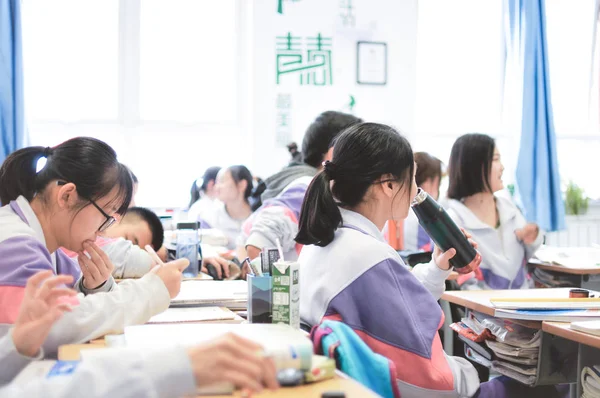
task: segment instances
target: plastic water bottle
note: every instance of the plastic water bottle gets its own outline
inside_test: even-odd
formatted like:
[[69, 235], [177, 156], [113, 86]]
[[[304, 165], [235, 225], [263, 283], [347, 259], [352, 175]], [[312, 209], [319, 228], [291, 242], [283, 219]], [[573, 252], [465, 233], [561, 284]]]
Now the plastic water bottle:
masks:
[[189, 261], [189, 265], [183, 272], [184, 277], [197, 277], [199, 273], [199, 262], [200, 264], [199, 254], [198, 222], [181, 222], [177, 224], [176, 253], [176, 258], [187, 258]]
[[420, 187], [417, 194], [411, 205], [418, 219], [420, 224], [437, 246], [444, 252], [452, 248], [456, 250], [455, 256], [449, 261], [451, 266], [459, 273], [465, 274], [470, 272], [478, 267], [482, 260], [481, 256], [469, 242], [463, 233], [450, 217], [441, 205], [440, 205], [423, 190]]

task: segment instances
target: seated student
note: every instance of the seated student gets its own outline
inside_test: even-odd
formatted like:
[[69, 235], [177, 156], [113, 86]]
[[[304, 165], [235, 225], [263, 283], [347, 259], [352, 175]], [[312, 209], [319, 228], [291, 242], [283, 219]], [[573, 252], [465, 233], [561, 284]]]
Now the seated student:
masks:
[[[414, 160], [416, 164], [416, 172], [415, 179], [417, 186], [422, 188], [426, 192], [434, 199], [438, 200], [442, 174], [442, 164], [440, 160], [425, 152], [416, 152], [414, 155]], [[431, 239], [421, 226], [414, 212], [409, 211], [407, 218], [403, 222], [403, 233], [404, 243], [403, 250], [414, 252], [421, 250], [432, 252], [433, 248], [433, 243]], [[388, 233], [387, 222], [384, 231], [386, 238]]]
[[7, 398], [40, 396], [49, 397], [73, 397], [77, 396], [96, 397], [175, 397], [195, 395], [196, 388], [227, 381], [240, 388], [260, 392], [265, 384], [270, 389], [277, 388], [274, 363], [270, 360], [256, 355], [262, 348], [257, 344], [231, 333], [213, 341], [190, 348], [174, 347], [149, 353], [137, 352], [133, 350], [112, 350], [74, 364], [75, 370], [71, 373], [49, 378], [41, 376], [24, 384], [11, 383], [14, 377], [32, 361], [43, 357], [42, 345], [53, 325], [64, 313], [72, 310], [62, 299], [77, 293], [73, 290], [57, 287], [73, 280], [71, 275], [52, 276], [51, 270], [35, 273], [27, 282], [21, 307], [14, 326], [6, 335], [0, 338], [0, 396]]
[[253, 180], [252, 175], [248, 169], [242, 165], [235, 165], [221, 170], [217, 177], [215, 188], [219, 204], [215, 206], [211, 212], [205, 212], [204, 216], [200, 217], [204, 227], [217, 229], [223, 232], [228, 240], [227, 248], [231, 250], [236, 248], [241, 234], [242, 225], [247, 218], [253, 213], [250, 205], [249, 200], [253, 187]]
[[[112, 276], [119, 279], [140, 278], [150, 271], [152, 267], [156, 265], [153, 257], [144, 249], [146, 245], [150, 245], [157, 253], [162, 260], [166, 262], [166, 250], [163, 246], [164, 236], [164, 229], [157, 215], [149, 209], [138, 207], [128, 208], [124, 216], [110, 227], [97, 238], [96, 243], [106, 254], [114, 266]], [[229, 265], [226, 259], [217, 256], [209, 257], [204, 256], [202, 266], [205, 273], [207, 264], [215, 266], [218, 274], [229, 277]], [[61, 248], [70, 258], [77, 258], [77, 253]]]
[[[414, 155], [414, 160], [416, 164], [416, 170], [415, 179], [417, 186], [422, 188], [426, 192], [434, 199], [438, 200], [442, 174], [442, 164], [440, 160], [425, 152], [416, 152]], [[420, 225], [414, 212], [410, 211], [407, 217], [404, 221], [404, 250], [416, 251], [420, 250], [433, 251], [433, 245], [431, 239], [425, 231]]]
[[267, 188], [262, 196], [263, 205], [247, 220], [243, 227], [243, 233], [246, 238], [245, 247], [249, 257], [254, 260], [263, 248], [276, 248], [276, 238], [281, 243], [285, 258], [291, 260], [296, 259], [301, 246], [293, 242], [297, 232], [300, 209], [308, 184], [317, 172], [326, 156], [332, 141], [342, 130], [351, 125], [362, 121], [355, 116], [334, 111], [327, 111], [318, 116], [308, 128], [305, 134], [302, 145], [302, 152], [303, 164], [287, 167], [265, 180]]
[[[114, 278], [122, 279], [143, 277], [155, 265], [153, 259], [143, 247], [150, 245], [157, 253], [161, 250], [164, 238], [164, 230], [161, 222], [157, 215], [150, 210], [139, 207], [131, 207], [120, 220], [108, 228], [97, 238], [96, 243], [106, 254], [114, 266], [112, 273]], [[61, 248], [70, 258], [76, 258], [78, 254]]]
[[[181, 272], [189, 262], [182, 260], [172, 262], [137, 281], [128, 281], [117, 286], [110, 274], [114, 267], [104, 252], [94, 243], [98, 235], [114, 223], [116, 217], [127, 210], [132, 193], [132, 180], [128, 169], [117, 161], [115, 151], [103, 142], [93, 138], [79, 137], [69, 140], [53, 148], [30, 147], [19, 150], [8, 156], [0, 168], [0, 200], [8, 204], [0, 209], [0, 323], [11, 324], [15, 322], [19, 306], [23, 298], [26, 280], [39, 270], [50, 270], [54, 273], [72, 275], [76, 282], [74, 288], [85, 294], [101, 291], [110, 293], [89, 295], [81, 298], [79, 307], [57, 322], [45, 344], [45, 351], [51, 355], [55, 353], [59, 345], [87, 341], [107, 333], [122, 330], [125, 326], [143, 323], [169, 306], [171, 298], [179, 292], [181, 281]], [[58, 249], [60, 247], [77, 252], [79, 266]], [[36, 165], [42, 157], [46, 160], [45, 165], [36, 171]]]
[[543, 234], [536, 224], [527, 222], [512, 201], [494, 194], [504, 188], [502, 180], [503, 167], [500, 154], [492, 137], [482, 134], [467, 134], [458, 138], [452, 147], [449, 164], [449, 183], [447, 209], [449, 214], [457, 224], [472, 234], [479, 244], [479, 250], [482, 257], [480, 272], [461, 286], [465, 289], [513, 289], [533, 287], [526, 268], [527, 262], [543, 242]]
[[219, 203], [217, 196], [215, 187], [217, 175], [221, 169], [220, 167], [210, 167], [205, 172], [202, 178], [193, 183], [191, 193], [191, 199], [188, 208], [188, 219], [193, 220], [197, 220], [204, 217], [208, 213], [212, 212]]
[[390, 127], [373, 123], [363, 123], [349, 128], [336, 139], [332, 160], [325, 162], [323, 171], [318, 174], [308, 188], [302, 207], [297, 241], [305, 246], [300, 255], [300, 314], [303, 321], [315, 326], [325, 319], [339, 320], [350, 326], [373, 350], [394, 362], [400, 395], [404, 398], [419, 397], [504, 397], [533, 396], [532, 389], [502, 377], [480, 385], [476, 370], [467, 360], [445, 355], [437, 330], [443, 325], [443, 314], [437, 302], [444, 290], [444, 283], [451, 270], [449, 262], [456, 252], [453, 248], [442, 254], [437, 247], [431, 263], [417, 265], [411, 272], [405, 266], [397, 252], [386, 243], [380, 232], [387, 219], [402, 220], [408, 213], [410, 203], [416, 193], [413, 153], [407, 140]]

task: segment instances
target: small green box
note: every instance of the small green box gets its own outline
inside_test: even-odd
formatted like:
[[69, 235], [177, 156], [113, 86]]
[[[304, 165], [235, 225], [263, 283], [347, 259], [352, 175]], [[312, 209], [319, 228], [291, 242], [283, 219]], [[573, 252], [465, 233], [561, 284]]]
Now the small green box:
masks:
[[299, 286], [299, 263], [288, 261], [283, 262], [279, 261], [273, 264], [272, 273], [273, 282], [272, 293], [272, 323], [281, 323], [289, 325], [297, 329], [300, 327], [299, 304], [300, 293]]

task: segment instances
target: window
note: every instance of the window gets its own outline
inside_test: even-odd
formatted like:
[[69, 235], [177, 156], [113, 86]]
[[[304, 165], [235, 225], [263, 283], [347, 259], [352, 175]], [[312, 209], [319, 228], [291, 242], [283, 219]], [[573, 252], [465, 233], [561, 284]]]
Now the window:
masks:
[[[73, 136], [90, 135], [106, 141], [117, 151], [120, 160], [131, 168], [141, 180], [137, 203], [152, 206], [178, 206], [187, 204], [191, 184], [207, 167], [215, 164], [242, 163], [252, 161], [243, 149], [250, 146], [241, 121], [241, 100], [242, 82], [248, 81], [241, 66], [248, 62], [239, 55], [240, 41], [245, 35], [239, 22], [246, 6], [235, 0], [53, 0], [28, 0], [23, 2], [22, 14], [26, 108], [31, 141], [33, 145], [54, 145]], [[231, 146], [232, 139], [240, 144]]]
[[[450, 2], [443, 0], [419, 0], [418, 16], [417, 95], [415, 127], [416, 133], [412, 141], [416, 150], [425, 150], [447, 162], [453, 142], [459, 135], [469, 132], [483, 132], [495, 137], [506, 168], [504, 175], [505, 184], [514, 183], [520, 137], [520, 125], [512, 126], [502, 109], [504, 83], [503, 1], [458, 0]], [[600, 189], [590, 167], [580, 159], [593, 159], [600, 149], [599, 119], [600, 40], [593, 41], [595, 31], [595, 0], [568, 2], [561, 0], [546, 0], [547, 40], [552, 103], [557, 140], [559, 168], [563, 185], [572, 180], [583, 188], [591, 198], [600, 198]]]

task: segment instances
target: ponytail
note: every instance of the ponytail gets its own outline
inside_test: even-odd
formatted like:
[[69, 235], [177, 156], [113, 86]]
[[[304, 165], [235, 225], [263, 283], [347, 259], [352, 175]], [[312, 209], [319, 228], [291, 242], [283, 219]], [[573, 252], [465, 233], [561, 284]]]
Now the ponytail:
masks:
[[[66, 141], [52, 148], [30, 147], [18, 150], [7, 157], [0, 168], [0, 201], [5, 205], [23, 195], [30, 202], [38, 195], [43, 194], [46, 187], [52, 182], [57, 180], [75, 184], [79, 196], [83, 199], [82, 203], [101, 198], [107, 196], [113, 189], [117, 188], [116, 196], [110, 200], [116, 209], [116, 214], [125, 214], [132, 197], [133, 187], [133, 182], [131, 173], [127, 167], [118, 162], [115, 151], [107, 144], [97, 139], [88, 137], [77, 137]], [[40, 170], [36, 170], [38, 161], [42, 157], [46, 157], [46, 162]]]
[[295, 240], [298, 244], [308, 245], [313, 244], [319, 246], [324, 247], [333, 241], [335, 231], [342, 221], [342, 216], [330, 188], [330, 178], [326, 170], [317, 174], [310, 184], [305, 195], [300, 215], [299, 226], [299, 230]]
[[52, 149], [39, 146], [29, 147], [18, 150], [9, 155], [2, 164], [0, 171], [0, 201], [3, 205], [7, 205], [11, 201], [22, 195], [30, 202], [38, 189], [36, 185], [37, 176], [36, 169], [38, 160], [43, 157], [50, 157]]

